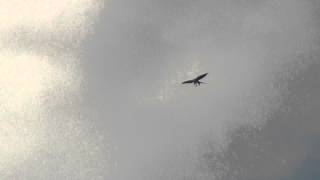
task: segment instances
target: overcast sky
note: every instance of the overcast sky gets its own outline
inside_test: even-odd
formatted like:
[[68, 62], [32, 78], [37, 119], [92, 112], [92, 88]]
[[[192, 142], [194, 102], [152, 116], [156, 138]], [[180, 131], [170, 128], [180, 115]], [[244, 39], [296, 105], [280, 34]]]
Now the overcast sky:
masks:
[[[320, 89], [319, 13], [320, 3], [316, 0], [272, 0], [268, 1], [256, 0], [114, 0], [105, 1], [81, 0], [76, 2], [71, 0], [32, 2], [4, 2], [0, 2], [0, 16], [5, 24], [0, 26], [0, 44], [2, 48], [0, 55], [0, 83], [4, 85], [0, 93], [1, 109], [0, 156], [3, 160], [0, 164], [0, 179], [88, 179], [133, 180], [251, 180], [260, 179], [291, 180], [320, 178], [320, 157], [317, 153], [320, 149], [320, 128], [319, 117], [320, 97], [318, 93]], [[200, 87], [180, 83], [205, 72], [209, 73]]]

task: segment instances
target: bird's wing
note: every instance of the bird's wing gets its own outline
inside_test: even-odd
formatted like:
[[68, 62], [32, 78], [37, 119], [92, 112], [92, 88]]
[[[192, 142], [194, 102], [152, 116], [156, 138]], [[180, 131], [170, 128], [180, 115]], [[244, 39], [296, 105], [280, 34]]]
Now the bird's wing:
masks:
[[182, 82], [182, 84], [191, 83], [195, 82], [193, 81], [195, 80], [190, 80]]
[[196, 79], [197, 81], [205, 77], [208, 73], [204, 73], [206, 74], [199, 75]]

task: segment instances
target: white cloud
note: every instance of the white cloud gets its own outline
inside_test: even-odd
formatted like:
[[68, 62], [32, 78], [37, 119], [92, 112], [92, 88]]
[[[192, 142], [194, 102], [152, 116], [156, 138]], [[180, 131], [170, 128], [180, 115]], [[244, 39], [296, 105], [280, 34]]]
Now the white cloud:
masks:
[[[62, 169], [56, 172], [56, 176], [51, 178], [65, 177], [78, 179], [95, 176], [100, 176], [96, 172], [102, 169], [93, 165], [100, 156], [102, 159], [101, 149], [102, 145], [98, 144], [99, 139], [94, 139], [95, 135], [84, 130], [84, 120], [79, 115], [75, 115], [80, 91], [81, 75], [78, 65], [79, 61], [77, 53], [69, 49], [65, 43], [80, 42], [92, 26], [92, 21], [101, 6], [102, 1], [88, 0], [60, 0], [56, 1], [46, 0], [14, 0], [10, 1], [0, 0], [0, 45], [2, 49], [0, 53], [0, 154], [1, 161], [0, 168], [0, 179], [9, 179], [13, 176], [18, 179], [32, 177], [38, 179], [47, 179], [50, 175], [50, 167], [60, 163]], [[69, 157], [59, 156], [61, 152], [67, 153]], [[53, 43], [62, 44], [59, 46], [46, 46]], [[83, 172], [74, 175], [72, 169]], [[27, 168], [36, 164], [37, 168]], [[80, 140], [85, 143], [76, 143]], [[47, 154], [53, 154], [53, 158]], [[82, 159], [82, 163], [76, 162]], [[65, 162], [61, 164], [61, 160]]]

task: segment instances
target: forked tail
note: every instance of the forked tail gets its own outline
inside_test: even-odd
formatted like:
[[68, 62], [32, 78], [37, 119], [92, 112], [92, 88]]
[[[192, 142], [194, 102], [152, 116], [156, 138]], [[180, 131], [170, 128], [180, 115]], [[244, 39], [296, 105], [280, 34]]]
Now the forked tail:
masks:
[[200, 84], [203, 84], [201, 83], [206, 84], [207, 84], [207, 83], [199, 81], [195, 81], [194, 84], [196, 86], [200, 86]]

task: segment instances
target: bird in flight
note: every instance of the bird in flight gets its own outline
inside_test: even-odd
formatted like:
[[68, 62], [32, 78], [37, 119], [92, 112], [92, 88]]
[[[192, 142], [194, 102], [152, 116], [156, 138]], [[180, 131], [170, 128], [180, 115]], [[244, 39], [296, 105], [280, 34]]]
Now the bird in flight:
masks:
[[196, 86], [197, 86], [199, 85], [199, 87], [201, 83], [205, 83], [200, 81], [200, 80], [205, 77], [208, 73], [206, 73], [201, 75], [200, 75], [194, 79], [190, 80], [188, 80], [181, 83], [183, 84], [187, 84], [192, 83]]

